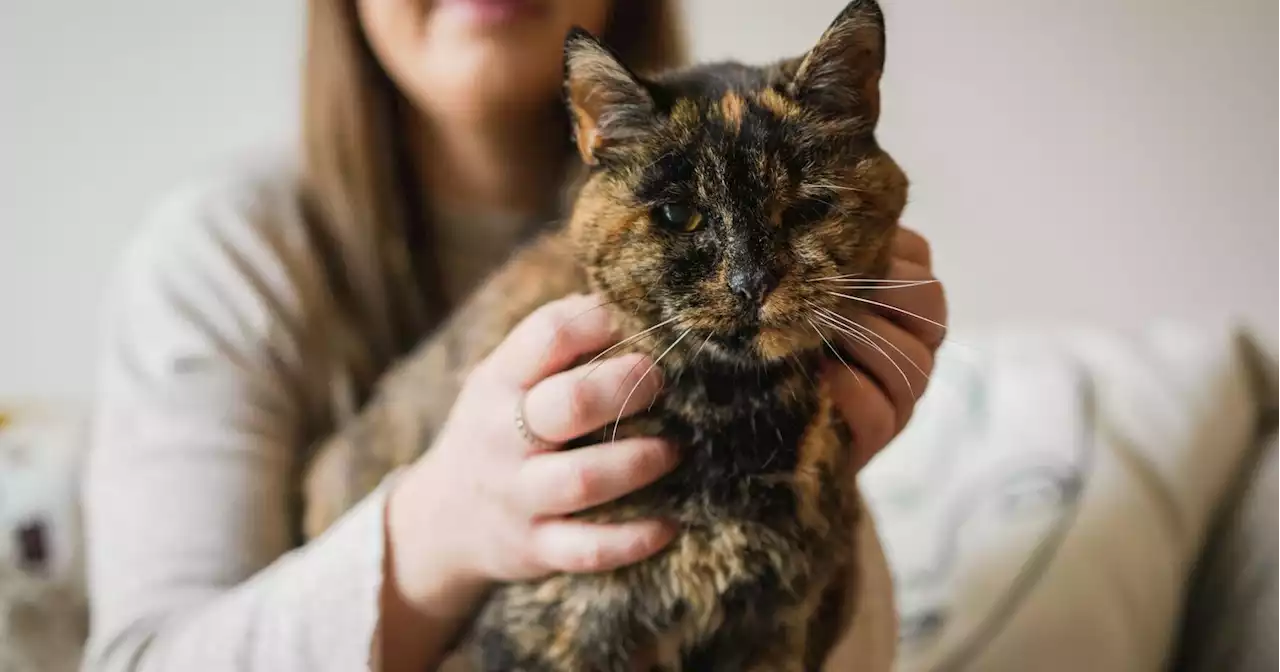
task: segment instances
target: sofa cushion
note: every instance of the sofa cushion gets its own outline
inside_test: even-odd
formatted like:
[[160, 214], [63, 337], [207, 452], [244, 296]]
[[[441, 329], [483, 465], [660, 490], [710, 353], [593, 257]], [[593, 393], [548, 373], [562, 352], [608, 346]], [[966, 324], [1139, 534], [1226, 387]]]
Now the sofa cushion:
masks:
[[1134, 334], [1085, 330], [1022, 330], [960, 338], [967, 344], [945, 346], [929, 389], [905, 433], [866, 469], [861, 481], [881, 531], [894, 575], [903, 628], [898, 668], [902, 670], [1157, 670], [1166, 666], [1177, 631], [1186, 582], [1225, 489], [1251, 447], [1258, 410], [1238, 336], [1234, 332], [1162, 327]]

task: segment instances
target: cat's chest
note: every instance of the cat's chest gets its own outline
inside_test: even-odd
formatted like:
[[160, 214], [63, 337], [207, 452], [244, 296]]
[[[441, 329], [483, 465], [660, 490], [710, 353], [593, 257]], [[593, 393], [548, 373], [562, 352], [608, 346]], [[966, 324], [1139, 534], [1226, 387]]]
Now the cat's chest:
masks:
[[829, 424], [830, 405], [823, 403], [822, 393], [805, 370], [788, 370], [778, 374], [754, 376], [723, 376], [701, 372], [671, 372], [658, 402], [641, 420], [650, 435], [660, 435], [681, 448], [681, 465], [660, 484], [665, 496], [677, 499], [694, 499], [716, 508], [763, 510], [781, 506], [789, 509], [793, 499], [790, 486], [794, 474], [803, 465], [814, 427]]
[[792, 472], [798, 463], [801, 444], [807, 428], [812, 424], [819, 407], [816, 390], [791, 391], [772, 386], [747, 385], [740, 381], [717, 381], [710, 384], [676, 385], [666, 389], [654, 409], [660, 433], [684, 448], [686, 461], [707, 479]]

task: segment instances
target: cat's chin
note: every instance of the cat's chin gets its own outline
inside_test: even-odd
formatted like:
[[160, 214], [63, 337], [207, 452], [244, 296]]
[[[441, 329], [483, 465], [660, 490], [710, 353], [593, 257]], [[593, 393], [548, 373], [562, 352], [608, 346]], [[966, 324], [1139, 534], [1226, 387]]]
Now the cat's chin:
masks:
[[758, 356], [762, 361], [770, 363], [801, 356], [819, 348], [821, 343], [812, 332], [800, 330], [791, 325], [767, 326], [761, 328], [755, 339], [755, 350]]
[[693, 346], [704, 357], [709, 357], [723, 363], [729, 363], [744, 367], [770, 366], [787, 360], [801, 357], [818, 349], [822, 344], [816, 337], [807, 338], [805, 332], [797, 332], [794, 328], [765, 326], [719, 331], [710, 335], [705, 335], [693, 342], [703, 344]]

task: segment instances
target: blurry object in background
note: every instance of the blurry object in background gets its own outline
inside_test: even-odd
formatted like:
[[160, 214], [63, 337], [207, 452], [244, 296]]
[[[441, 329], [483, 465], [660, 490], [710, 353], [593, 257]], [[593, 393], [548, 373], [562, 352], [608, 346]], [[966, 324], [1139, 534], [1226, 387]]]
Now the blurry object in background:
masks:
[[78, 414], [36, 407], [0, 407], [0, 672], [69, 672], [78, 668], [81, 647], [88, 628], [83, 583], [83, 552], [79, 508], [79, 466], [84, 443], [83, 424]]
[[[907, 431], [864, 472], [862, 483], [880, 529], [894, 576], [903, 636], [898, 658], [900, 672], [982, 671], [1159, 670], [1178, 660], [1179, 651], [1202, 651], [1200, 670], [1275, 669], [1276, 490], [1274, 456], [1259, 463], [1259, 452], [1274, 448], [1275, 390], [1274, 362], [1263, 361], [1253, 344], [1232, 331], [1187, 326], [1140, 331], [1007, 329], [944, 346], [930, 387]], [[1257, 480], [1255, 496], [1233, 508], [1241, 479]], [[1203, 558], [1215, 556], [1211, 575], [1192, 571]], [[1233, 541], [1209, 532], [1223, 525], [1237, 532]], [[1249, 586], [1232, 583], [1244, 575], [1262, 579]]]
[[1263, 403], [1256, 460], [1251, 458], [1230, 485], [1229, 494], [1197, 564], [1188, 594], [1178, 653], [1174, 658], [1173, 672], [1199, 672], [1277, 670], [1278, 595], [1277, 590], [1278, 515], [1277, 412], [1277, 374], [1276, 353], [1260, 347], [1248, 350], [1260, 374], [1254, 382]]

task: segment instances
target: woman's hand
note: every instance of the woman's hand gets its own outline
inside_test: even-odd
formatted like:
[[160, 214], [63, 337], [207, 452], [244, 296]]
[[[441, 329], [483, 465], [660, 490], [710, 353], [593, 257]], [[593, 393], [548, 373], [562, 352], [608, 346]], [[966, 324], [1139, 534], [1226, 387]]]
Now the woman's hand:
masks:
[[[436, 610], [449, 603], [460, 614], [468, 613], [490, 582], [531, 580], [553, 572], [596, 572], [635, 562], [660, 550], [675, 533], [664, 521], [645, 521], [605, 525], [565, 517], [569, 514], [610, 501], [656, 480], [676, 465], [677, 453], [658, 439], [636, 438], [561, 452], [558, 446], [648, 406], [661, 387], [660, 377], [650, 370], [651, 359], [635, 353], [564, 371], [578, 357], [600, 351], [616, 341], [599, 300], [579, 295], [547, 304], [522, 321], [469, 377], [433, 447], [398, 482], [387, 505], [392, 574], [409, 604]], [[522, 415], [526, 433], [516, 420]]]
[[[865, 293], [865, 298], [883, 305], [860, 303], [858, 307], [867, 309], [853, 319], [862, 337], [842, 338], [848, 370], [839, 362], [830, 364], [826, 373], [834, 389], [836, 400], [853, 434], [856, 452], [853, 477], [902, 430], [908, 421], [932, 371], [935, 354], [945, 334], [947, 308], [943, 288], [932, 275], [929, 244], [916, 232], [901, 227], [893, 240], [892, 259], [886, 280], [901, 282], [847, 284], [878, 288]], [[860, 523], [856, 535], [870, 543], [858, 543], [859, 559], [851, 568], [850, 590], [845, 632], [823, 667], [828, 670], [844, 670], [853, 665], [886, 665], [892, 661], [884, 642], [892, 642], [898, 631], [892, 614], [889, 569], [873, 535]]]
[[828, 370], [840, 407], [853, 434], [858, 452], [854, 463], [859, 470], [901, 431], [911, 416], [917, 400], [923, 392], [934, 363], [934, 356], [944, 337], [947, 309], [943, 287], [932, 275], [930, 251], [927, 241], [914, 231], [900, 227], [893, 243], [893, 258], [886, 280], [905, 281], [899, 286], [888, 283], [866, 294], [867, 298], [885, 305], [859, 304], [865, 311], [853, 320], [863, 327], [862, 338], [842, 338], [852, 372], [836, 362]]

